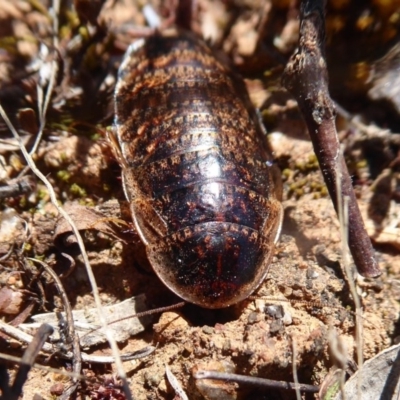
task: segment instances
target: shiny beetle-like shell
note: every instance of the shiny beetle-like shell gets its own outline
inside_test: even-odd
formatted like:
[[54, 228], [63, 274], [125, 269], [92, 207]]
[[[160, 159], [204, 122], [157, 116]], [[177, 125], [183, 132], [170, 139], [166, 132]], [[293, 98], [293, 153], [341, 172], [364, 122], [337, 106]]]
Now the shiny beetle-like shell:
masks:
[[183, 299], [206, 308], [223, 308], [245, 299], [257, 288], [266, 276], [275, 244], [279, 235], [282, 220], [281, 185], [258, 115], [252, 107], [243, 81], [218, 59], [205, 43], [189, 32], [158, 34], [134, 43], [127, 52], [120, 67], [115, 96], [115, 137], [122, 169], [124, 190], [130, 205], [134, 224], [145, 246], [152, 267], [167, 287]]

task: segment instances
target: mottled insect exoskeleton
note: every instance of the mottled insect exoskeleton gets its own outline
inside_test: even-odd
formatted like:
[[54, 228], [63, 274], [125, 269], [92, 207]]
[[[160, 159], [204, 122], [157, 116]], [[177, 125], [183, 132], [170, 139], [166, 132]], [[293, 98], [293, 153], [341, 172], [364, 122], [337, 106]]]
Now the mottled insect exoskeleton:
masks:
[[279, 175], [266, 142], [266, 136], [256, 111], [251, 105], [244, 82], [215, 56], [212, 50], [200, 39], [188, 32], [166, 32], [135, 42], [128, 50], [120, 67], [115, 96], [115, 137], [113, 142], [120, 159], [125, 194], [129, 202], [134, 224], [145, 246], [149, 260], [155, 272], [167, 287], [186, 301], [208, 308], [223, 308], [238, 302], [249, 296], [265, 278], [282, 223], [281, 186]]

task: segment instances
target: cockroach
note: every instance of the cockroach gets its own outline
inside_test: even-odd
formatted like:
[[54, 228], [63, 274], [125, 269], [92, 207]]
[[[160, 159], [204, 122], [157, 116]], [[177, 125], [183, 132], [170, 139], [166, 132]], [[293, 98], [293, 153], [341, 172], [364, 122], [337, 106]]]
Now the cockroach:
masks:
[[115, 111], [114, 132], [109, 138], [121, 165], [125, 196], [129, 202], [134, 225], [146, 249], [148, 258], [154, 270], [163, 283], [182, 299], [205, 308], [223, 308], [244, 300], [259, 286], [266, 276], [282, 224], [281, 181], [259, 116], [251, 103], [243, 80], [203, 41], [189, 31], [169, 30], [135, 42], [128, 49], [119, 69], [115, 95]]

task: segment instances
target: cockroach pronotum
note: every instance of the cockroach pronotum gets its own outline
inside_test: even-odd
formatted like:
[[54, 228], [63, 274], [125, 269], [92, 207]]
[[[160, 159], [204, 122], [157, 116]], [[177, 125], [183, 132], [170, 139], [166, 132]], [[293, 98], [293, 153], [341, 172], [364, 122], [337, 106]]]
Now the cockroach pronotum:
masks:
[[115, 95], [115, 119], [114, 136], [111, 141], [118, 155], [122, 170], [124, 191], [129, 202], [135, 227], [146, 248], [147, 254], [154, 271], [168, 288], [185, 300], [205, 308], [224, 308], [247, 298], [261, 283], [266, 276], [282, 223], [281, 184], [278, 170], [274, 163], [259, 116], [251, 104], [244, 82], [201, 40], [191, 33], [182, 31], [167, 31], [136, 42], [129, 48], [120, 67]]

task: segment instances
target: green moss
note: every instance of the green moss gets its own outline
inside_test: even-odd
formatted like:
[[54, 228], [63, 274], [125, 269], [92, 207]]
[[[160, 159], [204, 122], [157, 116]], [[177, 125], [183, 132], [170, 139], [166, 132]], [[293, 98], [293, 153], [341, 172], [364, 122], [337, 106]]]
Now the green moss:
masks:
[[311, 171], [313, 171], [319, 169], [319, 166], [317, 158], [315, 155], [316, 154], [311, 154], [308, 158], [308, 160], [304, 162], [298, 162], [295, 164], [295, 168], [300, 171], [304, 173]]
[[309, 155], [308, 163], [315, 167], [319, 167], [318, 160], [315, 154], [313, 153]]
[[68, 182], [71, 177], [71, 175], [68, 171], [64, 170], [61, 170], [57, 172], [57, 178], [63, 182]]
[[90, 140], [94, 141], [98, 141], [98, 140], [102, 139], [103, 136], [98, 132], [94, 133], [90, 135]]
[[23, 246], [23, 250], [24, 252], [28, 252], [32, 250], [32, 245], [29, 243], [25, 242]]
[[290, 170], [292, 169], [286, 168], [282, 171], [282, 175], [281, 173], [283, 179], [287, 180], [288, 179], [292, 176], [292, 171]]
[[49, 19], [47, 20], [51, 20], [51, 18], [45, 6], [38, 0], [28, 0], [28, 2], [31, 6], [33, 9], [37, 10], [40, 14], [44, 15]]
[[95, 201], [93, 199], [89, 198], [83, 198], [78, 201], [78, 203], [81, 205], [87, 207], [95, 207], [96, 205]]
[[92, 46], [89, 46], [85, 54], [84, 62], [85, 66], [88, 70], [93, 70], [97, 68], [99, 64], [100, 57], [98, 48], [94, 45], [90, 45]]
[[90, 39], [90, 35], [86, 26], [80, 26], [79, 29], [79, 33], [83, 40], [88, 40]]
[[265, 109], [261, 111], [261, 113], [263, 121], [267, 126], [270, 125], [274, 124], [276, 121], [276, 116], [275, 114], [270, 112], [268, 109]]
[[87, 195], [87, 194], [86, 190], [78, 185], [79, 184], [73, 183], [70, 188], [70, 193], [77, 197], [86, 197]]
[[60, 159], [62, 163], [66, 163], [64, 162], [68, 160], [68, 158], [65, 152], [61, 152], [60, 155]]
[[58, 131], [67, 131], [71, 133], [75, 133], [75, 131], [72, 126], [71, 126], [74, 121], [70, 115], [65, 114], [62, 116], [62, 120], [63, 121], [59, 122], [50, 121], [48, 125], [51, 130]]
[[365, 159], [361, 160], [356, 163], [357, 170], [358, 169], [366, 168], [368, 165], [367, 160]]
[[17, 38], [14, 36], [6, 36], [1, 38], [0, 39], [0, 48], [5, 50], [6, 52], [11, 54], [12, 55], [18, 55], [17, 42]]
[[316, 182], [314, 181], [309, 184], [311, 185], [309, 185], [311, 190], [313, 191], [318, 189], [320, 185]]
[[265, 70], [263, 74], [265, 78], [266, 77], [267, 78], [273, 76], [274, 72], [272, 69], [267, 69], [269, 70]]
[[328, 195], [328, 190], [326, 186], [324, 185], [323, 185], [320, 191], [321, 195], [325, 197]]
[[313, 194], [313, 199], [315, 199], [316, 200], [321, 198], [322, 197], [320, 193], [316, 192], [314, 193]]
[[[302, 177], [298, 174], [297, 178], [288, 185], [288, 198], [293, 197], [298, 198], [302, 197], [305, 193], [312, 193], [314, 199], [318, 199], [327, 196], [328, 192], [326, 187], [323, 181], [318, 177], [320, 176], [310, 175], [306, 177]], [[288, 177], [290, 172], [292, 177], [296, 174], [289, 171], [285, 173]]]
[[67, 19], [67, 26], [69, 29], [76, 28], [79, 26], [80, 22], [79, 18], [77, 14], [74, 10], [70, 10], [68, 9], [66, 10], [65, 11], [65, 15]]
[[26, 196], [21, 196], [19, 202], [19, 206], [21, 209], [25, 209], [27, 206], [28, 202]]
[[294, 197], [297, 199], [303, 196], [306, 192], [303, 187], [304, 187], [305, 183], [305, 179], [302, 179], [302, 180], [295, 182], [289, 185], [289, 188], [288, 197]]
[[47, 198], [48, 197], [48, 193], [47, 188], [43, 187], [39, 187], [37, 191], [37, 196], [39, 201]]

